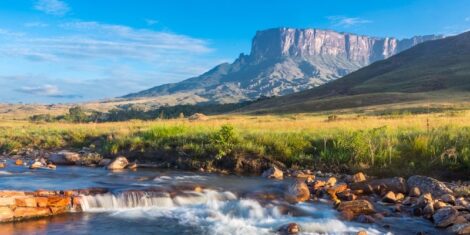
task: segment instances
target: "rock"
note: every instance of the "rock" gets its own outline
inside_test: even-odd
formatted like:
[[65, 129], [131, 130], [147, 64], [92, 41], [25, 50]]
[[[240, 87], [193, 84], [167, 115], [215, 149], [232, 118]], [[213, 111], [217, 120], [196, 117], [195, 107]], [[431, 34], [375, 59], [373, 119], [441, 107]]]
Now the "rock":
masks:
[[397, 201], [401, 201], [404, 200], [405, 196], [405, 195], [401, 193], [397, 193], [395, 196]]
[[417, 198], [413, 197], [407, 197], [403, 200], [402, 204], [405, 205], [409, 205], [407, 206], [417, 204], [418, 200]]
[[14, 206], [16, 205], [16, 201], [15, 201], [14, 197], [0, 197], [0, 208], [1, 206], [5, 206], [9, 207]]
[[57, 165], [75, 165], [79, 163], [80, 163], [81, 159], [80, 154], [76, 152], [69, 151], [63, 150], [65, 151], [59, 151], [61, 152], [51, 154], [48, 158], [51, 162]]
[[37, 205], [36, 199], [33, 197], [25, 196], [27, 197], [23, 197], [15, 198], [16, 206], [19, 207], [36, 207]]
[[337, 181], [338, 180], [334, 177], [331, 177], [327, 180], [326, 185], [331, 187], [332, 186], [336, 185]]
[[350, 221], [354, 219], [355, 215], [355, 213], [353, 211], [349, 210], [342, 210], [340, 214], [342, 218], [343, 219], [347, 221]]
[[465, 198], [461, 197], [457, 198], [455, 201], [455, 205], [458, 206], [466, 207], [468, 208], [470, 204], [467, 202]]
[[138, 167], [137, 163], [133, 162], [134, 163], [130, 163], [127, 167], [129, 169], [134, 170], [138, 168]]
[[389, 192], [385, 194], [385, 195], [382, 199], [382, 201], [390, 203], [395, 203], [397, 201], [395, 193], [393, 191], [389, 191]]
[[282, 226], [278, 229], [278, 232], [282, 234], [298, 234], [301, 230], [299, 225], [295, 223], [289, 223], [289, 224]]
[[326, 186], [326, 182], [321, 180], [315, 180], [313, 184], [313, 189], [314, 191], [318, 190], [323, 187]]
[[443, 183], [433, 178], [429, 177], [416, 175], [417, 176], [412, 176], [407, 180], [407, 184], [409, 188], [416, 187], [420, 189], [421, 193], [431, 193], [433, 197], [438, 197], [445, 194], [452, 194], [452, 190], [451, 190]]
[[448, 203], [454, 205], [455, 205], [455, 197], [453, 195], [449, 194], [444, 194], [440, 196], [440, 200], [446, 203]]
[[48, 198], [46, 197], [35, 197], [35, 201], [37, 202], [37, 207], [47, 207], [48, 203]]
[[352, 201], [357, 199], [357, 196], [349, 190], [339, 193], [336, 194], [339, 199], [345, 201]]
[[14, 216], [15, 220], [20, 219], [32, 218], [39, 217], [49, 216], [50, 214], [50, 210], [49, 208], [33, 207], [18, 207], [14, 209]]
[[357, 217], [356, 221], [360, 223], [375, 223], [375, 219], [371, 216], [369, 215], [367, 215], [362, 214]]
[[15, 165], [19, 165], [17, 166], [23, 165], [23, 161], [21, 159], [17, 159], [15, 162]]
[[375, 213], [375, 210], [373, 206], [369, 201], [365, 200], [356, 200], [354, 201], [349, 201], [341, 202], [338, 206], [338, 211], [350, 210], [352, 212], [356, 215], [363, 214], [371, 214]]
[[41, 190], [36, 190], [34, 193], [35, 196], [44, 197], [53, 196], [51, 195], [55, 195], [58, 194], [54, 191], [44, 190], [39, 189]]
[[358, 235], [367, 235], [368, 234], [367, 231], [363, 230], [360, 230], [360, 231], [355, 234]]
[[449, 206], [449, 205], [441, 201], [435, 201], [433, 206], [435, 210], [438, 210], [445, 207]]
[[0, 198], [3, 197], [10, 197], [25, 196], [25, 193], [22, 191], [6, 190], [1, 190], [0, 193]]
[[463, 224], [458, 224], [451, 226], [448, 230], [453, 233], [459, 235], [466, 235], [470, 234], [470, 223], [465, 223]]
[[421, 208], [417, 207], [415, 208], [413, 208], [412, 212], [413, 216], [421, 216], [423, 214], [423, 210]]
[[41, 162], [37, 161], [36, 161], [34, 162], [33, 162], [29, 168], [32, 169], [36, 169], [44, 167], [44, 166]]
[[55, 165], [51, 163], [47, 165], [47, 168], [52, 169], [56, 169], [56, 165]]
[[103, 158], [105, 159], [101, 159], [98, 164], [99, 166], [104, 167], [110, 164], [112, 160], [107, 158]]
[[0, 168], [5, 168], [6, 166], [6, 164], [2, 162], [0, 162]]
[[421, 192], [419, 188], [417, 187], [411, 187], [410, 189], [409, 196], [414, 197], [419, 197], [421, 194]]
[[274, 166], [273, 166], [267, 170], [263, 172], [262, 177], [269, 178], [269, 179], [273, 179], [282, 180], [283, 178], [283, 171]]
[[355, 183], [366, 181], [366, 177], [365, 176], [362, 172], [359, 172], [355, 174], [352, 177], [352, 182]]
[[430, 193], [426, 193], [422, 195], [418, 198], [417, 204], [422, 207], [423, 207], [428, 204], [434, 201], [433, 200], [431, 193], [430, 195]]
[[285, 196], [287, 201], [291, 203], [303, 202], [309, 200], [310, 198], [310, 192], [307, 185], [303, 182], [297, 182], [290, 186]]
[[456, 219], [457, 219], [458, 215], [458, 211], [455, 209], [451, 207], [446, 207], [436, 211], [436, 212], [432, 217], [436, 226], [439, 227], [444, 228], [442, 227], [447, 227], [453, 224]]
[[47, 204], [49, 208], [50, 207], [66, 207], [71, 205], [71, 201], [70, 197], [58, 196], [51, 196], [47, 198], [48, 200]]
[[14, 214], [11, 208], [7, 207], [0, 207], [0, 222], [7, 222], [13, 220], [14, 216]]
[[62, 214], [66, 212], [67, 212], [67, 208], [65, 207], [51, 207], [49, 208], [52, 215]]
[[425, 218], [429, 219], [433, 216], [434, 212], [434, 207], [432, 203], [429, 203], [423, 208], [422, 213]]
[[124, 156], [120, 156], [116, 158], [107, 166], [107, 169], [112, 170], [121, 170], [125, 168], [129, 163], [127, 159], [128, 158], [122, 157]]
[[406, 193], [407, 189], [406, 183], [404, 179], [404, 178], [399, 177], [395, 177], [393, 178], [389, 178], [372, 180], [355, 183], [350, 184], [350, 188], [354, 190], [361, 190], [365, 193], [371, 193], [375, 192], [379, 193], [383, 191], [385, 193], [389, 191], [392, 191], [396, 193]]

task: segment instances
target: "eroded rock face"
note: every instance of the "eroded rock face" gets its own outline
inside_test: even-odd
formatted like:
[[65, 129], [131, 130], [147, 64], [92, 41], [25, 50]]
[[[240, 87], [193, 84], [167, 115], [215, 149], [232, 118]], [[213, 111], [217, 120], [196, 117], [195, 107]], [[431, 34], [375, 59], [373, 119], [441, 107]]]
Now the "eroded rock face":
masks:
[[274, 166], [263, 172], [262, 177], [273, 179], [282, 180], [283, 178], [283, 171]]
[[417, 175], [418, 176], [412, 176], [407, 180], [407, 184], [409, 188], [415, 187], [419, 188], [420, 192], [423, 193], [431, 193], [433, 197], [440, 197], [441, 195], [448, 194], [453, 194], [452, 190], [448, 188], [445, 184], [433, 178], [425, 176], [421, 176]]
[[124, 156], [119, 156], [110, 163], [107, 167], [107, 169], [112, 170], [121, 170], [125, 168], [129, 163], [127, 159], [128, 158], [122, 157]]

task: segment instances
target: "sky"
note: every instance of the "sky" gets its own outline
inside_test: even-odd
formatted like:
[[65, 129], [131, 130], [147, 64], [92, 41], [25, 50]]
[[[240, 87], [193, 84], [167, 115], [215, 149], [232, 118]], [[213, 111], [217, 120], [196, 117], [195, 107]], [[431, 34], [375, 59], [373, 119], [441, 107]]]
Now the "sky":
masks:
[[438, 34], [453, 35], [470, 30], [470, 0], [365, 0], [359, 1], [337, 0], [322, 1], [308, 0], [197, 0], [119, 0], [114, 1], [96, 0], [0, 0], [0, 103], [65, 103], [98, 100], [122, 96], [158, 85], [176, 82], [198, 75], [223, 62], [232, 62], [241, 53], [249, 54], [252, 36], [259, 30], [278, 27], [314, 28], [335, 30], [373, 36], [405, 38], [417, 35]]

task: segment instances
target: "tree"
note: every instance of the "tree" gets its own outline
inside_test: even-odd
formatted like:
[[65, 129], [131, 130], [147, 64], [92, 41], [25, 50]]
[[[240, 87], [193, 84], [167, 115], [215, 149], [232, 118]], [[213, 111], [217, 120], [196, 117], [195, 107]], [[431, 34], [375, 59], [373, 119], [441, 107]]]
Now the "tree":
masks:
[[88, 119], [88, 117], [84, 110], [80, 106], [76, 106], [69, 109], [68, 119], [73, 122], [81, 123], [82, 122], [86, 122]]

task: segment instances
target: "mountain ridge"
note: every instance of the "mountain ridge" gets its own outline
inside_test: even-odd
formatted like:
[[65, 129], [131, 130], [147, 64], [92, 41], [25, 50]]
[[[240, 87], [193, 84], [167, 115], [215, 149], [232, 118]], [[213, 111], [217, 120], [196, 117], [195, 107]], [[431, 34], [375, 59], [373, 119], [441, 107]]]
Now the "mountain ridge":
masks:
[[371, 63], [388, 57], [425, 41], [437, 39], [444, 37], [439, 35], [416, 36], [409, 39], [398, 39], [391, 37], [372, 37], [348, 33], [340, 33], [332, 30], [281, 28], [274, 28], [257, 32], [252, 41], [252, 47], [249, 55], [242, 54], [232, 63], [226, 63], [220, 64], [203, 74], [177, 83], [160, 85], [143, 91], [126, 95], [121, 98], [132, 99], [146, 97], [178, 97], [174, 100], [179, 104], [212, 103], [232, 103], [256, 99], [265, 96], [281, 96], [309, 89], [321, 85], [350, 73]]

